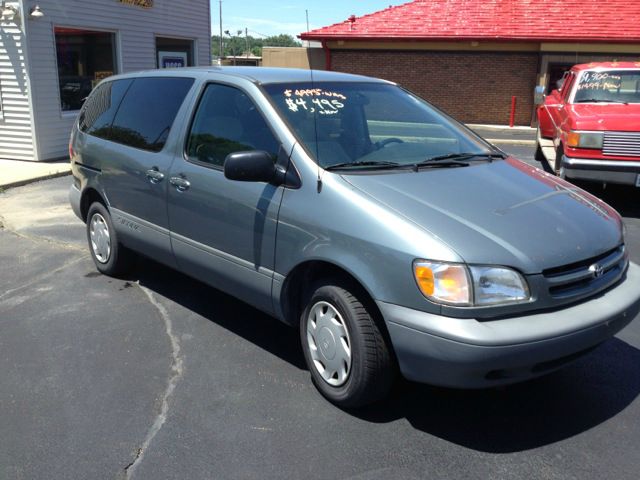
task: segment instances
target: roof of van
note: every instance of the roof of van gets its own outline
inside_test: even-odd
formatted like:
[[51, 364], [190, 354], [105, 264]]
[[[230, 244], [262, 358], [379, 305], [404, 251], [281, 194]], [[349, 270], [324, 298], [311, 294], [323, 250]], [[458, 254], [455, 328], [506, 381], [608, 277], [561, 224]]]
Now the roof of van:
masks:
[[144, 76], [169, 76], [206, 77], [210, 74], [221, 74], [246, 79], [255, 83], [266, 84], [273, 83], [306, 82], [312, 81], [325, 82], [337, 81], [342, 82], [369, 82], [392, 83], [381, 79], [332, 71], [314, 70], [287, 68], [276, 68], [241, 66], [231, 67], [205, 66], [207, 67], [194, 67], [140, 71], [117, 75], [110, 78], [128, 78]]

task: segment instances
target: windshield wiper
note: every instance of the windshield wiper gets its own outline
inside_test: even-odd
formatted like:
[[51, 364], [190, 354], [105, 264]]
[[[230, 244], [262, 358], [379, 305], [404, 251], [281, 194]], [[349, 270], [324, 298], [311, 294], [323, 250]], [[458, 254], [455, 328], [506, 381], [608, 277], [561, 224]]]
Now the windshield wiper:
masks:
[[423, 167], [440, 166], [468, 166], [470, 163], [462, 161], [469, 159], [478, 157], [492, 160], [495, 158], [506, 158], [502, 153], [494, 152], [496, 153], [452, 153], [431, 157], [424, 160], [413, 165], [416, 169]]
[[583, 99], [577, 100], [573, 103], [618, 103], [627, 105], [629, 103], [628, 102], [620, 100], [610, 99], [600, 99], [590, 98], [588, 99]]
[[380, 161], [361, 161], [359, 162], [350, 162], [340, 163], [325, 167], [325, 170], [331, 171], [332, 170], [348, 169], [353, 168], [367, 167], [387, 169], [400, 167], [404, 166], [396, 162]]

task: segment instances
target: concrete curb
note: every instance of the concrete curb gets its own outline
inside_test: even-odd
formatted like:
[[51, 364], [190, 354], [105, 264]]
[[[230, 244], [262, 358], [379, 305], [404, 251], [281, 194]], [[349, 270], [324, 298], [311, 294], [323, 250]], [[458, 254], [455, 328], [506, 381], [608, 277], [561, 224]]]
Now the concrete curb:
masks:
[[29, 178], [6, 184], [0, 184], [0, 190], [7, 190], [13, 188], [24, 186], [29, 184], [50, 179], [55, 178], [71, 175], [71, 171], [63, 171]]
[[487, 130], [496, 131], [513, 131], [536, 132], [537, 128], [526, 126], [517, 126], [511, 127], [508, 125], [501, 125], [479, 124], [465, 124], [468, 128], [475, 129]]
[[519, 145], [524, 146], [536, 146], [536, 140], [514, 139], [491, 139], [487, 138], [486, 141], [493, 144]]

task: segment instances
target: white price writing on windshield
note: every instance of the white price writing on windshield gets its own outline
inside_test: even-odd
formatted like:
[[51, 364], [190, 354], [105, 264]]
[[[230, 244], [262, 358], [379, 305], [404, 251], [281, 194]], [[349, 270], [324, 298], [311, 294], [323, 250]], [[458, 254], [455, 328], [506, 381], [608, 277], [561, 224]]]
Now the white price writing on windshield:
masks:
[[328, 91], [321, 89], [287, 89], [283, 92], [287, 107], [290, 111], [295, 112], [306, 111], [312, 113], [318, 113], [322, 115], [332, 115], [338, 113], [339, 110], [345, 107], [345, 103], [342, 101], [348, 100], [346, 96], [337, 92]]

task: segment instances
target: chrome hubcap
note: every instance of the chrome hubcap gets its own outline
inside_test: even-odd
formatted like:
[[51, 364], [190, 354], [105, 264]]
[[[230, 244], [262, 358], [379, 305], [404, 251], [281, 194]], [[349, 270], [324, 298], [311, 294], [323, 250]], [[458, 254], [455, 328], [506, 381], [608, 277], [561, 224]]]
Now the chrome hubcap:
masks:
[[307, 322], [307, 341], [314, 366], [318, 372], [327, 383], [335, 387], [343, 385], [349, 376], [351, 365], [351, 344], [347, 328], [339, 312], [329, 303], [322, 301], [317, 303], [311, 308]]
[[111, 249], [111, 241], [108, 226], [103, 216], [96, 212], [91, 218], [89, 231], [90, 235], [91, 246], [96, 259], [101, 263], [107, 263], [110, 257]]

